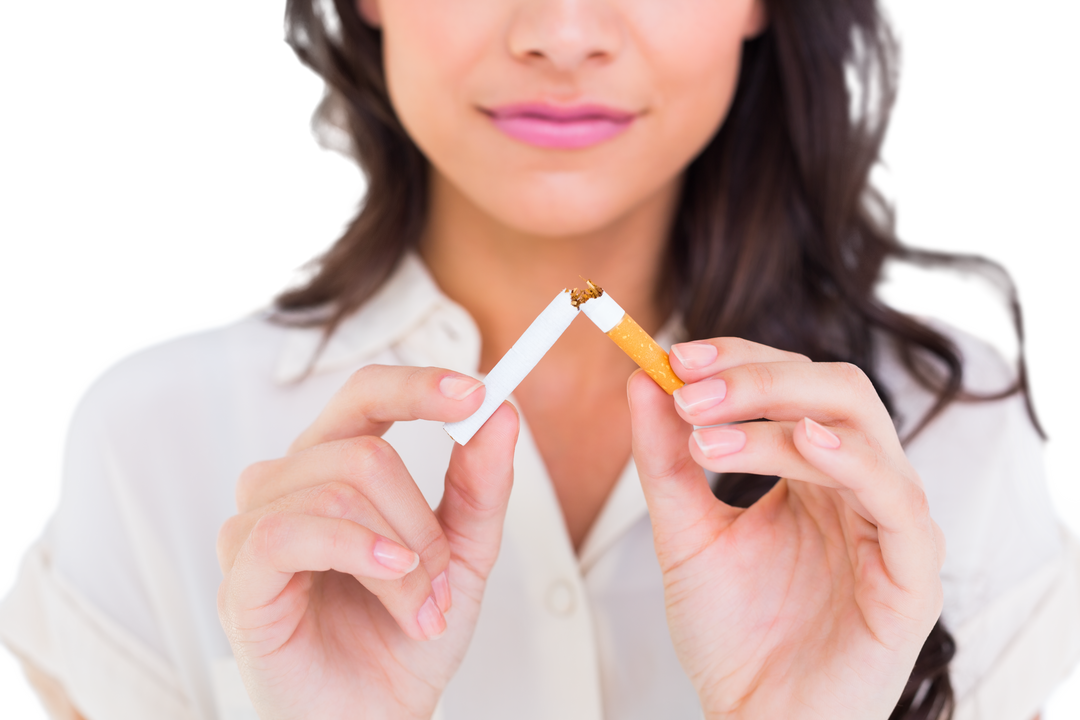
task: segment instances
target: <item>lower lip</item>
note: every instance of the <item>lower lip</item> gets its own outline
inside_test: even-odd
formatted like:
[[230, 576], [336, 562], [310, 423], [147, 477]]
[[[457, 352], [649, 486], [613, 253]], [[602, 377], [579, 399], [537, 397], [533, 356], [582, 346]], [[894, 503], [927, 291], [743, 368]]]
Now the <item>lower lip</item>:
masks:
[[591, 117], [569, 120], [558, 120], [534, 116], [519, 116], [505, 117], [493, 116], [492, 121], [499, 130], [510, 137], [537, 147], [557, 149], [579, 149], [594, 146], [620, 135], [628, 129], [634, 118], [622, 119]]

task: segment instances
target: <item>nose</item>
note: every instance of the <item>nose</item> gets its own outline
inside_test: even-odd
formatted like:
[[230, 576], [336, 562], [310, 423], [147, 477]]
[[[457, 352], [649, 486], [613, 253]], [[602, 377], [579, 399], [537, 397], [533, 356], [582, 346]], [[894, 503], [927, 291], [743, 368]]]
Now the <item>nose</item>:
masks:
[[588, 63], [610, 61], [619, 51], [623, 38], [616, 10], [605, 0], [524, 0], [515, 14], [510, 27], [508, 42], [510, 51], [515, 58], [527, 62], [548, 64], [558, 71], [573, 71]]

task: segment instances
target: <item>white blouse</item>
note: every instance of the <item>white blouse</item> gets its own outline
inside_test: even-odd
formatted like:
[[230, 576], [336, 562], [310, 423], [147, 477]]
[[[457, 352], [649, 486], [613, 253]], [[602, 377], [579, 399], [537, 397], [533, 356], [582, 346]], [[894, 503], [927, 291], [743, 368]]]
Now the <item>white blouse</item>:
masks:
[[[234, 481], [248, 463], [279, 456], [356, 368], [371, 363], [440, 366], [476, 375], [480, 349], [479, 332], [469, 315], [440, 292], [417, 257], [409, 256], [379, 293], [343, 324], [319, 354], [320, 330], [281, 327], [263, 316], [159, 346], [125, 360], [96, 383], [79, 407], [68, 439], [61, 504], [42, 537], [28, 552], [17, 584], [0, 608], [0, 637], [18, 655], [61, 682], [73, 704], [90, 720], [241, 720], [255, 717], [218, 619], [215, 596], [221, 577], [214, 552], [217, 529], [234, 511]], [[698, 699], [676, 658], [666, 625], [661, 576], [654, 552], [647, 509], [632, 460], [625, 469], [578, 554], [574, 552], [545, 466], [523, 421], [515, 458], [515, 477], [500, 555], [491, 576], [473, 642], [437, 713], [449, 720], [700, 718]], [[906, 448], [926, 484], [934, 517], [947, 535], [944, 621], [959, 643], [951, 674], [959, 703], [956, 719], [1029, 720], [1080, 655], [1080, 553], [1054, 517], [1043, 476], [1040, 444], [1019, 397], [990, 403], [955, 403]], [[397, 423], [386, 435], [433, 506], [438, 502], [451, 441], [436, 422]], [[907, 376], [894, 357], [885, 352], [877, 372], [892, 395], [901, 427], [910, 427], [929, 406], [930, 396]], [[968, 389], [985, 390], [1006, 386], [1011, 372], [991, 348], [948, 329], [964, 355]]]

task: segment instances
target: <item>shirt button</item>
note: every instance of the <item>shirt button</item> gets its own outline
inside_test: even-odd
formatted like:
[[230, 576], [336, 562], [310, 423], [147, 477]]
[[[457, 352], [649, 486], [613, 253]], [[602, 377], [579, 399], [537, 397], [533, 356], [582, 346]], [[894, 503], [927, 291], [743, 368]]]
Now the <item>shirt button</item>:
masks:
[[553, 582], [549, 587], [546, 596], [546, 605], [548, 609], [552, 614], [565, 617], [570, 615], [574, 612], [575, 606], [575, 600], [573, 588], [568, 581], [560, 579]]

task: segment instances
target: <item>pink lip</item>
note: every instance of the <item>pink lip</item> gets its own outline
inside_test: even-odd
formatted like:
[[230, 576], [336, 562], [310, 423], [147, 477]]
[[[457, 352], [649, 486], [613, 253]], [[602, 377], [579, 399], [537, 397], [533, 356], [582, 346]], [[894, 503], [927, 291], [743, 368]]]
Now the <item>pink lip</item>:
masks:
[[524, 103], [503, 106], [485, 110], [497, 128], [510, 137], [538, 147], [562, 149], [577, 149], [592, 146], [610, 139], [627, 130], [636, 118], [636, 114], [599, 105], [583, 105], [564, 107], [535, 103]]

